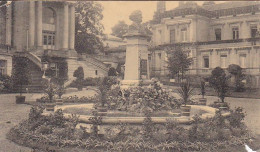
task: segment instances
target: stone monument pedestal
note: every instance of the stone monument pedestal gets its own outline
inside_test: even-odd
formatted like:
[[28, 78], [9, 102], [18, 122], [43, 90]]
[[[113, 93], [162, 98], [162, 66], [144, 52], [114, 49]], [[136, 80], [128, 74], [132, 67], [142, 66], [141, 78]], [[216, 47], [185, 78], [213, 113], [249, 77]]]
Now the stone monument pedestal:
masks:
[[141, 11], [135, 11], [128, 17], [134, 22], [129, 27], [129, 31], [125, 37], [127, 41], [126, 48], [126, 56], [125, 67], [124, 80], [121, 81], [121, 86], [124, 87], [132, 87], [141, 85], [146, 84], [150, 81], [150, 73], [149, 69], [148, 52], [148, 41], [147, 41], [149, 37], [146, 33], [145, 28], [141, 25], [142, 19], [142, 15]]

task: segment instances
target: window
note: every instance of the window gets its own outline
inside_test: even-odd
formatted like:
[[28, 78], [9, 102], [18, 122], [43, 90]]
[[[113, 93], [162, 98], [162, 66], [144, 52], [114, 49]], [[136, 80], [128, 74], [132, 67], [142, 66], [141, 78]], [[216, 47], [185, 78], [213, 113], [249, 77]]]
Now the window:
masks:
[[203, 68], [209, 68], [209, 57], [208, 56], [204, 56], [203, 59], [204, 63], [203, 64]]
[[246, 68], [246, 54], [240, 54], [239, 57], [239, 64], [241, 68]]
[[5, 75], [6, 74], [7, 64], [6, 62], [8, 61], [4, 60], [0, 60], [0, 75]]
[[161, 53], [158, 53], [158, 56], [160, 60], [161, 58]]
[[48, 44], [47, 39], [47, 35], [43, 35], [43, 44], [46, 45]]
[[95, 70], [95, 74], [97, 77], [98, 73], [98, 70]]
[[182, 42], [186, 42], [187, 40], [187, 30], [188, 29], [185, 28], [181, 29], [181, 40]]
[[233, 35], [233, 39], [239, 39], [239, 28], [237, 27], [233, 27], [232, 29]]
[[56, 45], [55, 44], [55, 32], [47, 31], [43, 31], [43, 45], [52, 46]]
[[251, 38], [255, 38], [257, 35], [257, 25], [253, 25], [252, 27], [251, 25]]
[[170, 43], [174, 43], [175, 41], [175, 30], [170, 30]]
[[215, 34], [216, 40], [221, 40], [221, 29], [215, 29]]
[[227, 68], [227, 55], [221, 55], [220, 58], [220, 63], [221, 65], [220, 64], [221, 68]]

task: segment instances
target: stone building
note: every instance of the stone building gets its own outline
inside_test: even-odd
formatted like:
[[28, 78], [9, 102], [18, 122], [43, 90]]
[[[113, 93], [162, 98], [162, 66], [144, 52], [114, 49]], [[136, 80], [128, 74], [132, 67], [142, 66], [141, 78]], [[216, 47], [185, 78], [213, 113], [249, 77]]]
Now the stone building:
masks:
[[168, 75], [167, 65], [166, 61], [168, 56], [175, 47], [180, 46], [193, 58], [193, 62], [187, 74], [194, 75], [205, 76], [209, 75], [214, 68], [219, 66], [225, 69], [231, 64], [236, 64], [241, 66], [246, 74], [252, 78], [251, 80], [258, 88], [260, 85], [260, 40], [258, 32], [260, 28], [260, 3], [251, 1], [252, 2], [227, 2], [215, 4], [214, 2], [204, 2], [202, 6], [200, 6], [194, 2], [179, 2], [179, 6], [172, 10], [165, 10], [165, 2], [160, 1], [157, 6], [157, 10], [154, 15], [153, 21], [153, 46], [150, 50], [151, 52], [150, 60], [152, 75], [163, 76]]
[[29, 63], [31, 82], [29, 86], [31, 89], [41, 88], [41, 81], [44, 71], [43, 65], [48, 66], [44, 68], [47, 68], [51, 70], [55, 77], [58, 77], [67, 79], [67, 83], [74, 79], [73, 76], [74, 71], [80, 66], [82, 66], [85, 73], [85, 77], [95, 77], [107, 75], [108, 68], [105, 64], [85, 55], [78, 55], [74, 49], [75, 33], [75, 8], [74, 6], [75, 2], [51, 1], [32, 1], [22, 2], [16, 1], [5, 7], [0, 7], [0, 19], [1, 23], [0, 28], [0, 73], [11, 75], [12, 64], [16, 58], [27, 58]]

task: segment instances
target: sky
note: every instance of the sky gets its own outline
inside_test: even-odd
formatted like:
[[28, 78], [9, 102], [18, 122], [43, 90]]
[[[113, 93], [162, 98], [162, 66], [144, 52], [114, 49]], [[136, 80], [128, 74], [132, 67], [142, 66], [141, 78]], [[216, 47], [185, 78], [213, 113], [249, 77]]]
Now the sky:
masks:
[[[142, 11], [143, 21], [144, 22], [148, 21], [152, 19], [155, 11], [156, 11], [156, 6], [157, 2], [155, 1], [102, 1], [98, 2], [104, 7], [103, 14], [104, 18], [103, 18], [102, 22], [104, 26], [104, 33], [107, 34], [111, 34], [112, 30], [110, 29], [121, 20], [126, 22], [126, 24], [130, 25], [131, 21], [129, 20], [129, 16], [132, 12], [136, 10], [140, 10]], [[169, 10], [174, 8], [178, 6], [179, 1], [166, 1], [166, 10]], [[196, 3], [200, 4], [198, 5], [202, 5], [203, 2], [200, 1]]]

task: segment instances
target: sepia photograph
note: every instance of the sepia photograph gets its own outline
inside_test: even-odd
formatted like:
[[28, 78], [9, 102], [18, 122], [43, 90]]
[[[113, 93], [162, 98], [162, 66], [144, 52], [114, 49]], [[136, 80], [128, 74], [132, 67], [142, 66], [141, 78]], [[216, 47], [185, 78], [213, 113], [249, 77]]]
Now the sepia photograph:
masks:
[[0, 0], [0, 152], [260, 152], [260, 1], [134, 1], [40, 0]]

